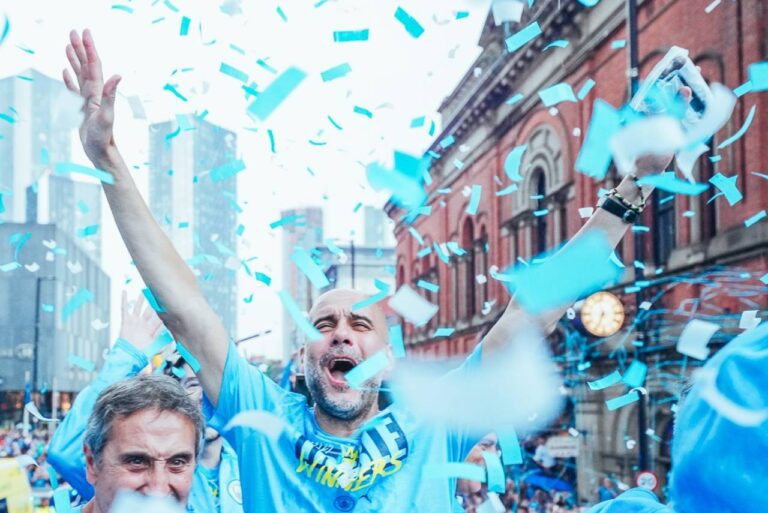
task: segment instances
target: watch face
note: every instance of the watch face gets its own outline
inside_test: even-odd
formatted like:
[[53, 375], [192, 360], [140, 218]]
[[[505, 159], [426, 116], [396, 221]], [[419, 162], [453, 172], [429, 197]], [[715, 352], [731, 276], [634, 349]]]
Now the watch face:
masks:
[[625, 315], [623, 305], [618, 297], [608, 292], [598, 292], [588, 297], [584, 302], [581, 313], [581, 321], [587, 331], [596, 336], [605, 337], [612, 335], [619, 331], [623, 325]]

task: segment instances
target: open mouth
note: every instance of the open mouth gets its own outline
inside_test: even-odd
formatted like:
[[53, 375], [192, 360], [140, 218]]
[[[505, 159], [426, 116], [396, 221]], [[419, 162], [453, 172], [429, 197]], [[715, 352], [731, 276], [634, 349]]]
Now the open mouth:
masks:
[[346, 386], [347, 384], [345, 377], [345, 374], [354, 368], [357, 364], [356, 360], [351, 357], [339, 356], [331, 359], [326, 366], [331, 383], [337, 386]]

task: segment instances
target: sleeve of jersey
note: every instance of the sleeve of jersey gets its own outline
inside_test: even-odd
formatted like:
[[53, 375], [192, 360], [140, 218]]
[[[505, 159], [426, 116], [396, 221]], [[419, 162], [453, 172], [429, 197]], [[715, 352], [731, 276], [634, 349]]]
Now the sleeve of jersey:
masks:
[[108, 356], [101, 370], [95, 379], [79, 393], [71, 408], [62, 422], [55, 431], [49, 445], [48, 460], [55, 470], [86, 500], [93, 498], [94, 490], [86, 478], [86, 465], [83, 450], [84, 437], [89, 417], [101, 392], [109, 386], [123, 379], [137, 375], [148, 363], [147, 356], [124, 340], [118, 340]]
[[615, 499], [603, 502], [596, 505], [589, 509], [587, 513], [675, 513], [672, 509], [660, 503], [656, 495], [650, 490], [639, 488], [633, 488], [623, 493]]
[[224, 434], [224, 429], [232, 418], [242, 412], [253, 410], [275, 413], [282, 403], [287, 392], [239, 355], [234, 345], [230, 343], [222, 379], [221, 387], [216, 408], [204, 397], [203, 410], [209, 426]]
[[[448, 433], [448, 437], [449, 461], [456, 462], [463, 462], [472, 448], [486, 433], [478, 433], [467, 429], [457, 428], [452, 428]], [[481, 365], [482, 347], [481, 341], [459, 367], [451, 371], [445, 375], [445, 379], [460, 379], [462, 374], [476, 370]]]

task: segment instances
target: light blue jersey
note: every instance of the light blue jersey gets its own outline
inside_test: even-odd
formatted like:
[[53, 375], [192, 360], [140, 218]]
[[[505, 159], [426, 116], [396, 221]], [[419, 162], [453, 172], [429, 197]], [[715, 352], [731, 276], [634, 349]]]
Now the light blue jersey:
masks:
[[[66, 417], [56, 430], [49, 445], [48, 460], [57, 472], [80, 494], [84, 501], [88, 501], [94, 496], [94, 490], [86, 478], [86, 463], [82, 448], [88, 419], [101, 392], [112, 384], [124, 379], [138, 375], [149, 363], [146, 355], [126, 341], [119, 338], [109, 354], [101, 370], [92, 383], [80, 392]], [[240, 489], [239, 472], [235, 453], [225, 440], [223, 445], [220, 465], [214, 471], [218, 476], [216, 490], [211, 486], [209, 477], [199, 464], [196, 469], [193, 484], [188, 501], [187, 509], [196, 513], [242, 513], [242, 495]]]
[[[257, 410], [274, 413], [290, 426], [275, 443], [267, 436], [249, 427], [237, 427], [224, 434], [238, 453], [246, 513], [300, 512], [304, 513], [367, 512], [447, 513], [462, 510], [455, 498], [456, 480], [431, 477], [428, 470], [452, 462], [462, 462], [479, 438], [467, 432], [425, 424], [419, 420], [418, 412], [412, 413], [394, 403], [363, 425], [354, 438], [339, 438], [321, 431], [304, 396], [284, 390], [238, 355], [234, 345], [230, 345], [216, 411], [206, 401], [206, 408], [211, 426], [222, 431], [230, 419], [242, 411]], [[453, 372], [461, 372], [467, 366], [479, 364], [481, 352], [479, 345], [462, 367]]]
[[623, 493], [614, 499], [600, 503], [589, 510], [588, 513], [674, 513], [672, 509], [660, 503], [658, 498], [652, 491], [641, 488], [633, 488]]

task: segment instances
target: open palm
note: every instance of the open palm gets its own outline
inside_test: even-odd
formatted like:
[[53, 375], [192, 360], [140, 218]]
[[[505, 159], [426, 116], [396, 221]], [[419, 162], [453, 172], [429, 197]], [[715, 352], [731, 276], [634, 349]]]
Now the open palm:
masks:
[[86, 29], [81, 36], [74, 30], [70, 32], [70, 43], [66, 48], [66, 54], [75, 78], [74, 80], [67, 69], [63, 70], [63, 79], [68, 89], [82, 97], [84, 101], [84, 119], [79, 131], [82, 144], [87, 156], [96, 165], [107, 156], [108, 151], [114, 146], [113, 126], [114, 122], [114, 108], [117, 86], [121, 79], [118, 75], [113, 76], [105, 83], [103, 78], [101, 63], [90, 31]]

